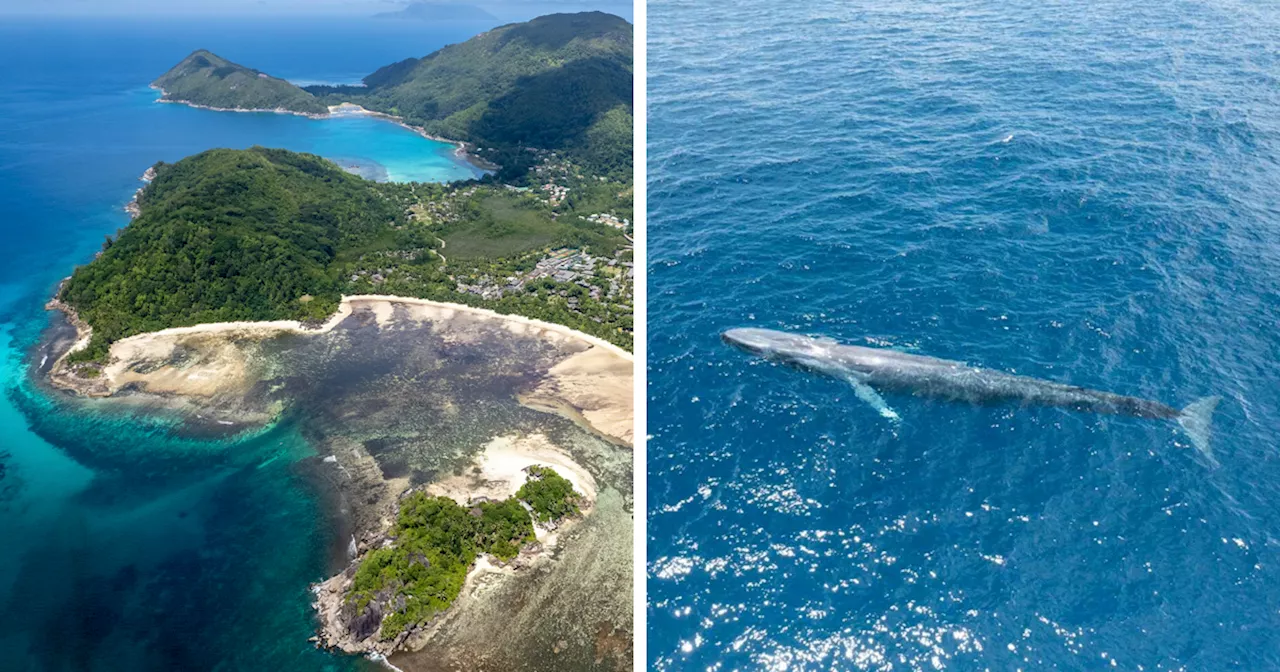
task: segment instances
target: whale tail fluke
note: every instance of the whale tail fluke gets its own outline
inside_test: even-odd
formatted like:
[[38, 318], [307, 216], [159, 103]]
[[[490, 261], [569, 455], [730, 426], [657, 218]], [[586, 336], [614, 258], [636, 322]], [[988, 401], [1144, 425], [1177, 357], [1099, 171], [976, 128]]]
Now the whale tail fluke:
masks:
[[1215, 466], [1217, 466], [1210, 444], [1212, 415], [1221, 399], [1218, 395], [1199, 399], [1186, 406], [1180, 413], [1177, 420], [1195, 448]]

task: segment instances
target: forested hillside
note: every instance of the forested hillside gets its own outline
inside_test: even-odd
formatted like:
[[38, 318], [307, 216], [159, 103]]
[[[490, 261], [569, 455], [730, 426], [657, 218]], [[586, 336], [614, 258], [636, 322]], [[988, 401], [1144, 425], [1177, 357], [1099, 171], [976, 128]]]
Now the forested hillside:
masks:
[[233, 320], [322, 319], [336, 308], [342, 288], [328, 268], [339, 252], [376, 240], [405, 218], [402, 209], [379, 192], [375, 183], [365, 181], [316, 156], [262, 148], [241, 151], [214, 149], [170, 165], [158, 164], [156, 179], [140, 195], [141, 214], [113, 240], [108, 240], [100, 257], [75, 271], [60, 295], [95, 330], [91, 347], [80, 358], [100, 357], [112, 341], [131, 335], [176, 326]]
[[[613, 201], [619, 185], [583, 180], [579, 208], [568, 202], [552, 207], [536, 195], [491, 185], [382, 184], [362, 179], [317, 156], [257, 147], [247, 150], [213, 149], [172, 164], [157, 164], [155, 180], [139, 194], [140, 215], [106, 244], [97, 259], [77, 269], [59, 294], [93, 329], [91, 347], [74, 355], [77, 361], [101, 360], [113, 341], [138, 333], [203, 323], [245, 320], [323, 320], [335, 310], [343, 293], [387, 293], [471, 304], [559, 323], [631, 347], [631, 286], [617, 260], [630, 258], [622, 231], [582, 217]], [[576, 271], [574, 282], [553, 282], [536, 274], [537, 263], [565, 245], [592, 255], [594, 272]], [[470, 293], [473, 286], [515, 274], [523, 279], [499, 292]], [[448, 243], [449, 265], [441, 248]]]
[[594, 173], [619, 175], [630, 173], [632, 148], [632, 90], [633, 26], [621, 18], [599, 12], [547, 15], [528, 22], [503, 26], [420, 58], [410, 59], [382, 68], [364, 79], [365, 87], [308, 87], [308, 91], [332, 104], [351, 102], [403, 118], [433, 134], [497, 149], [505, 155], [496, 158], [505, 166], [523, 161], [517, 150], [523, 147], [565, 151]]
[[311, 94], [289, 82], [231, 62], [205, 50], [197, 50], [152, 83], [164, 91], [164, 99], [223, 109], [262, 110], [281, 109], [311, 114], [326, 114], [329, 108]]

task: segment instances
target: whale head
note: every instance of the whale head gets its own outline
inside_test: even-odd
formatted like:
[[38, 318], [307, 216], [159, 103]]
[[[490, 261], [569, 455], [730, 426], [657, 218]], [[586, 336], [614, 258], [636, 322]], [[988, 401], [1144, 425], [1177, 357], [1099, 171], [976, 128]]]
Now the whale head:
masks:
[[776, 353], [785, 347], [786, 334], [770, 330], [757, 328], [734, 328], [724, 331], [721, 335], [722, 341], [731, 346], [748, 353], [760, 356], [766, 356]]
[[836, 352], [842, 348], [835, 340], [823, 337], [819, 338], [761, 328], [734, 328], [722, 332], [721, 337], [726, 344], [748, 353], [776, 363], [807, 371], [842, 377], [849, 364]]
[[733, 328], [722, 332], [721, 337], [725, 343], [750, 354], [771, 359], [786, 361], [794, 359], [807, 359], [821, 354], [828, 342], [806, 336], [759, 328]]
[[765, 353], [771, 345], [767, 330], [752, 328], [733, 328], [722, 332], [721, 339], [724, 343], [748, 353], [760, 355]]

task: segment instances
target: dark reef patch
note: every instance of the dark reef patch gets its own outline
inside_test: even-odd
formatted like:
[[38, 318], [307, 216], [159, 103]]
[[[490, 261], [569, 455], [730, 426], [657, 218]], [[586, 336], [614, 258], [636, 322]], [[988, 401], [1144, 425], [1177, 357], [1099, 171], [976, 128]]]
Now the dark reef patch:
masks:
[[[553, 365], [583, 348], [576, 342], [511, 331], [499, 320], [459, 315], [444, 321], [416, 321], [397, 307], [390, 322], [362, 306], [330, 332], [235, 343], [252, 351], [254, 383], [235, 399], [214, 398], [198, 402], [136, 390], [108, 399], [83, 399], [45, 388], [36, 377], [10, 392], [38, 434], [99, 474], [74, 504], [90, 512], [69, 517], [59, 558], [25, 557], [17, 580], [33, 586], [48, 584], [54, 576], [78, 596], [73, 646], [95, 659], [117, 655], [143, 669], [202, 667], [202, 652], [217, 651], [221, 662], [240, 667], [255, 659], [279, 669], [314, 669], [326, 661], [362, 667], [360, 661], [311, 649], [305, 638], [315, 631], [307, 585], [341, 570], [350, 559], [350, 549], [377, 531], [400, 490], [464, 470], [493, 438], [515, 434], [542, 433], [592, 473], [609, 499], [604, 522], [588, 520], [564, 544], [563, 555], [592, 554], [594, 545], [611, 546], [605, 569], [563, 565], [559, 555], [549, 566], [502, 587], [497, 604], [520, 613], [546, 609], [547, 594], [574, 604], [592, 604], [629, 641], [630, 542], [631, 453], [601, 440], [566, 419], [522, 406], [516, 394], [538, 384]], [[575, 632], [575, 654], [556, 655], [557, 669], [602, 669], [589, 654], [599, 616], [583, 622], [583, 613], [570, 609], [539, 619], [524, 618], [519, 629], [507, 634], [503, 655], [541, 657], [567, 632]], [[450, 613], [450, 634], [439, 641], [459, 655], [488, 646], [480, 634], [495, 624], [482, 614]], [[32, 614], [45, 638], [39, 653], [74, 668], [75, 662], [52, 652], [65, 611]], [[206, 411], [214, 407], [275, 418], [269, 426], [230, 422]], [[92, 566], [67, 566], [70, 539], [81, 539], [76, 555], [97, 558]], [[236, 638], [263, 643], [263, 632], [279, 633], [270, 643], [229, 655]], [[146, 655], [131, 659], [122, 642], [150, 642]], [[571, 569], [578, 576], [608, 575], [608, 583], [563, 579]], [[55, 326], [30, 356], [67, 333]], [[130, 549], [102, 553], [119, 539], [129, 539]], [[172, 615], [173, 622], [157, 628], [154, 613]], [[179, 346], [174, 359], [196, 358]], [[12, 481], [11, 471], [4, 469], [0, 489]], [[5, 609], [20, 611], [21, 595]], [[74, 521], [114, 521], [86, 527]], [[620, 597], [600, 589], [612, 585]]]

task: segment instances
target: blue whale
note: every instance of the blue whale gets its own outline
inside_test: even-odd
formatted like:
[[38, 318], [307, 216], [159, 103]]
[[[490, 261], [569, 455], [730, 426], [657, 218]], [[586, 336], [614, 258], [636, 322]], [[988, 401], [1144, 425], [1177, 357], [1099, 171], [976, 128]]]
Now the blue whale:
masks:
[[1181, 410], [1155, 401], [971, 366], [964, 363], [885, 349], [841, 344], [831, 339], [818, 338], [759, 328], [735, 328], [723, 332], [721, 340], [739, 349], [772, 361], [841, 379], [853, 385], [857, 394], [885, 417], [897, 422], [900, 417], [884, 401], [877, 390], [912, 393], [916, 395], [979, 404], [1017, 402], [1027, 405], [1059, 407], [1078, 411], [1176, 421], [1195, 448], [1213, 463], [1210, 442], [1211, 416], [1221, 397], [1204, 397]]

